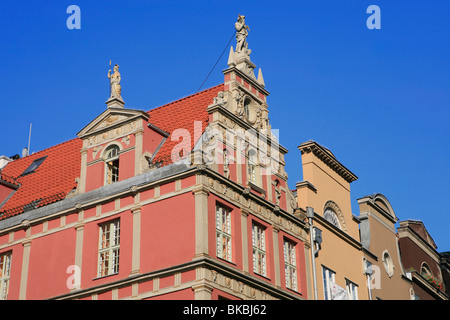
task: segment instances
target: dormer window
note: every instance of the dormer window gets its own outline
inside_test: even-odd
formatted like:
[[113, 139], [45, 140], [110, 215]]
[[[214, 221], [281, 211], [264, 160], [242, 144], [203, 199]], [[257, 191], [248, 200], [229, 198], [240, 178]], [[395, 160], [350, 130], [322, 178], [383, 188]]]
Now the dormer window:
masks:
[[31, 165], [20, 175], [23, 176], [24, 176], [31, 173], [35, 172], [36, 170], [43, 162], [47, 157], [48, 156], [44, 156], [44, 157], [39, 158], [33, 161]]
[[119, 152], [120, 150], [118, 146], [114, 145], [107, 149], [105, 153], [106, 173], [106, 183], [104, 184], [111, 184], [117, 182], [119, 179]]

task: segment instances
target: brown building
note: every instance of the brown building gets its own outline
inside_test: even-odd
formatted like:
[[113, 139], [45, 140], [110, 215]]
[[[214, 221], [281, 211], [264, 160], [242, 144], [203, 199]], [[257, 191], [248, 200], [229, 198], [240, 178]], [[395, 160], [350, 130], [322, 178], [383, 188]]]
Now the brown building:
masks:
[[412, 279], [414, 291], [417, 299], [424, 300], [448, 300], [449, 296], [445, 292], [444, 283], [441, 268], [441, 255], [436, 251], [437, 246], [421, 221], [413, 220], [408, 220], [404, 221], [400, 221], [400, 227], [398, 228], [399, 244], [402, 261], [406, 271], [409, 272]]

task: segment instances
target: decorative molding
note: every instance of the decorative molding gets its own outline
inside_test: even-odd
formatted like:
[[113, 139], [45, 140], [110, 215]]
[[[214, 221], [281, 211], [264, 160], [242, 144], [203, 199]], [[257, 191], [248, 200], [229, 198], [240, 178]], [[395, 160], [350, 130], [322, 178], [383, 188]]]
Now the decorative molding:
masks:
[[302, 155], [305, 153], [311, 153], [311, 152], [326, 164], [343, 178], [349, 183], [355, 181], [359, 178], [338, 161], [332, 153], [328, 150], [321, 146], [317, 143], [313, 141], [309, 141], [302, 144], [298, 147]]

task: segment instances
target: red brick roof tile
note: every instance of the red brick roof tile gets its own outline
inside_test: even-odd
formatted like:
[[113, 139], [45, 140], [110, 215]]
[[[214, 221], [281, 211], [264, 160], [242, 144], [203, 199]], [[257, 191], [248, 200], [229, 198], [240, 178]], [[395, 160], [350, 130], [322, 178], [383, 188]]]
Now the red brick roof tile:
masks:
[[[34, 203], [37, 208], [64, 199], [67, 194], [76, 187], [76, 178], [80, 176], [82, 139], [76, 138], [13, 161], [7, 164], [0, 173], [15, 183], [20, 185], [8, 200], [0, 209], [0, 220], [22, 213], [25, 206]], [[206, 109], [213, 101], [219, 91], [223, 90], [223, 83], [214, 87], [148, 111], [150, 123], [171, 134], [177, 128], [187, 129], [191, 135], [191, 150], [194, 145], [194, 121], [202, 121], [202, 133], [208, 124], [209, 115]], [[170, 135], [157, 154], [155, 159], [170, 159], [172, 148], [180, 142], [171, 140]], [[20, 176], [37, 158], [46, 157], [40, 166], [32, 173]]]

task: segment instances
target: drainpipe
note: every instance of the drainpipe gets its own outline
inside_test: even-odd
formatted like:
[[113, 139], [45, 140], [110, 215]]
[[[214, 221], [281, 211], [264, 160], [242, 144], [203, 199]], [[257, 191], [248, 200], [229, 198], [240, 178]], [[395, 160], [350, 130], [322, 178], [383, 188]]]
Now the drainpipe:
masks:
[[313, 224], [314, 210], [311, 206], [306, 208], [307, 213], [307, 217], [309, 222], [310, 242], [311, 243], [310, 247], [311, 251], [311, 256], [313, 275], [314, 299], [316, 300], [318, 299], [317, 288], [316, 272], [315, 261], [315, 244], [313, 238]]

